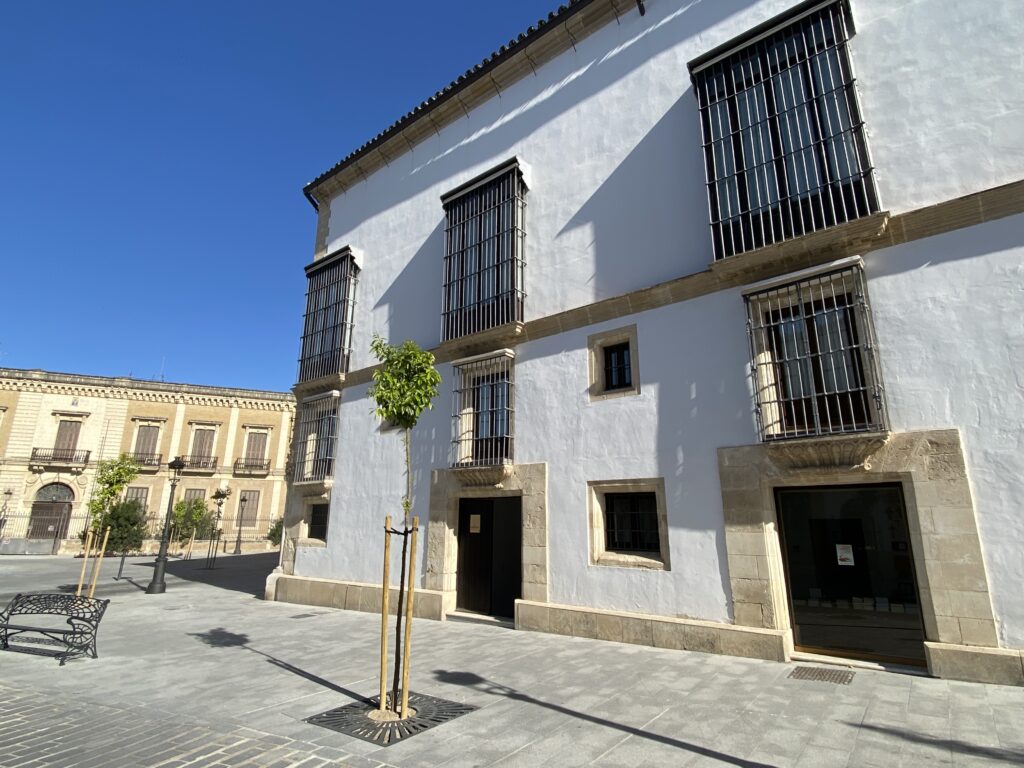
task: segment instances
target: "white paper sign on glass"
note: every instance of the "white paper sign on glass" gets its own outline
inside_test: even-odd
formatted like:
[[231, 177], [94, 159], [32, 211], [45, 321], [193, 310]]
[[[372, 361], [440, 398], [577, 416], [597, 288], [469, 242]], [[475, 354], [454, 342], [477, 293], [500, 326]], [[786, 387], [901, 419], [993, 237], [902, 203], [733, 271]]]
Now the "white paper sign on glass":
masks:
[[852, 545], [846, 544], [836, 544], [836, 552], [838, 565], [843, 566], [854, 566], [855, 564]]

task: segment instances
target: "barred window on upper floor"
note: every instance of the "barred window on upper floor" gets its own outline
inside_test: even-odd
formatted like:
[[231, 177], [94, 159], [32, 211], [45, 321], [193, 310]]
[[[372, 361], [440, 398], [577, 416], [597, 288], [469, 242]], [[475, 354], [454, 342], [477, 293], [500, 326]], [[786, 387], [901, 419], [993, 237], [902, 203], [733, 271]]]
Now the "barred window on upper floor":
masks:
[[881, 382], [863, 270], [857, 265], [756, 291], [746, 296], [755, 398], [762, 439], [766, 440], [884, 430], [885, 426]]
[[359, 269], [351, 249], [347, 247], [332, 255], [306, 267], [308, 286], [297, 381], [303, 382], [348, 371], [352, 342], [356, 290]]
[[832, 0], [807, 7], [806, 2], [795, 17], [771, 21], [743, 40], [725, 45], [690, 64], [700, 111], [714, 252], [716, 260], [760, 248], [876, 213], [879, 208], [847, 44], [853, 23], [844, 0]]
[[441, 198], [446, 215], [442, 328], [442, 342], [523, 319], [525, 248], [525, 194], [527, 189], [519, 163], [512, 161], [464, 185]]
[[299, 406], [293, 441], [293, 465], [292, 476], [293, 482], [322, 481], [333, 477], [333, 462], [335, 451], [338, 399], [337, 391], [302, 402]]
[[502, 350], [497, 353], [453, 362], [455, 381], [453, 392], [453, 466], [490, 466], [513, 462], [514, 456], [514, 359], [511, 350]]

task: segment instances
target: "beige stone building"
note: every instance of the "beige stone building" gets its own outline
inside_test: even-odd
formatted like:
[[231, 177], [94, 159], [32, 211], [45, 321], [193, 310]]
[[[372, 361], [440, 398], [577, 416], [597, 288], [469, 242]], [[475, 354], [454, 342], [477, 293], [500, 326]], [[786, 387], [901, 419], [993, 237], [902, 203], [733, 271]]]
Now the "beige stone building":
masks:
[[78, 548], [99, 461], [129, 454], [142, 468], [125, 495], [138, 500], [146, 510], [154, 537], [159, 535], [170, 496], [167, 462], [180, 455], [186, 463], [175, 498], [201, 498], [216, 512], [211, 496], [219, 487], [233, 490], [222, 509], [222, 546], [228, 551], [266, 548], [266, 531], [283, 514], [285, 466], [294, 410], [294, 397], [285, 393], [13, 369], [0, 370], [0, 553], [43, 553]]

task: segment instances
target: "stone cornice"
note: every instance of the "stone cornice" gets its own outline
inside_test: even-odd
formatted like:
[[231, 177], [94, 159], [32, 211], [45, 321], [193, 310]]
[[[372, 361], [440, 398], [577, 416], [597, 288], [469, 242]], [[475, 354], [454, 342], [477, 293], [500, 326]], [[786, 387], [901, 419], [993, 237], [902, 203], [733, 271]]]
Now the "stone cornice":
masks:
[[0, 391], [11, 391], [139, 401], [145, 402], [282, 412], [294, 412], [294, 397], [288, 393], [142, 381], [128, 379], [53, 373], [44, 371], [0, 368]]

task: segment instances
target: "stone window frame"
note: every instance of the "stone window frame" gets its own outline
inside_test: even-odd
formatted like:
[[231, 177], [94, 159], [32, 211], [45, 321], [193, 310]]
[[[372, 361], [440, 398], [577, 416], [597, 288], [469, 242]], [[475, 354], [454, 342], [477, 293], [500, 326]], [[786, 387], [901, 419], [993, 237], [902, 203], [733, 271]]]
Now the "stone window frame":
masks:
[[[637, 395], [641, 394], [638, 337], [636, 323], [629, 325], [589, 335], [587, 340], [588, 352], [589, 383], [588, 392], [590, 402]], [[604, 348], [628, 342], [630, 355], [630, 366], [631, 386], [609, 390], [606, 387], [604, 357]]]
[[[138, 453], [137, 449], [138, 441], [139, 428], [143, 426], [155, 426], [158, 430], [156, 445], [158, 449], [160, 444], [164, 437], [164, 427], [167, 421], [166, 417], [131, 416], [132, 428], [132, 436], [129, 444], [131, 453]], [[162, 452], [157, 450], [157, 454]]]
[[[589, 565], [667, 571], [671, 571], [668, 521], [664, 477], [651, 478], [587, 481], [587, 499], [589, 540], [590, 544]], [[659, 550], [658, 558], [642, 554], [610, 551], [606, 549], [605, 498], [607, 494], [620, 493], [649, 493], [655, 493], [658, 524]]]
[[220, 421], [200, 420], [193, 420], [188, 422], [189, 432], [186, 455], [193, 455], [195, 434], [199, 429], [212, 429], [214, 434], [211, 446], [211, 458], [216, 456], [218, 442], [220, 438], [221, 428], [224, 423]]

